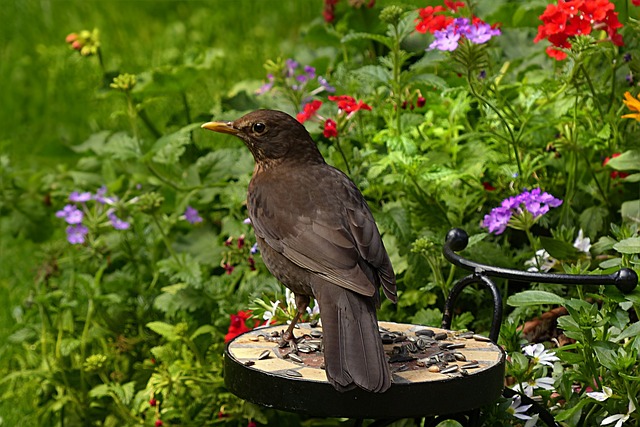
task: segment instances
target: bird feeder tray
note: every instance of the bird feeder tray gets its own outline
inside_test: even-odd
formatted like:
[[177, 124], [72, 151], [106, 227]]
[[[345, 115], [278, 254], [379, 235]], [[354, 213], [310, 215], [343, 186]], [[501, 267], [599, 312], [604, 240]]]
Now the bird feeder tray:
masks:
[[[278, 346], [278, 336], [285, 327], [277, 325], [256, 329], [240, 335], [228, 343], [225, 353], [225, 384], [230, 391], [239, 397], [262, 406], [313, 416], [379, 419], [418, 417], [449, 414], [469, 411], [496, 401], [502, 393], [505, 369], [505, 353], [499, 346], [481, 336], [419, 325], [379, 322], [393, 378], [393, 385], [385, 393], [373, 393], [357, 388], [343, 392], [337, 391], [328, 381], [323, 367], [324, 359], [322, 351], [318, 349], [322, 327], [313, 327], [308, 323], [301, 323], [295, 331], [296, 338], [306, 338], [299, 345], [298, 357], [289, 355], [291, 348]], [[311, 344], [312, 349], [307, 348], [305, 342]]]

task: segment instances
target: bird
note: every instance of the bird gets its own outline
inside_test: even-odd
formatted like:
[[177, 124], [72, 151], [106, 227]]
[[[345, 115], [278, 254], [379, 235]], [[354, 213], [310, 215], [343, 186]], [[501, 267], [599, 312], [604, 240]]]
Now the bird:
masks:
[[318, 301], [323, 334], [324, 364], [327, 378], [336, 390], [343, 392], [358, 387], [368, 392], [383, 393], [391, 387], [392, 377], [380, 335], [376, 311], [380, 304], [380, 289], [390, 301], [397, 303], [396, 277], [373, 216], [364, 197], [355, 184], [340, 170], [326, 163], [316, 144], [304, 126], [286, 112], [264, 109], [251, 112], [233, 121], [216, 121], [203, 124], [202, 128], [235, 136], [241, 139], [253, 155], [255, 165], [247, 193], [248, 214], [255, 233], [256, 241], [266, 267], [280, 282], [294, 293], [297, 312], [284, 336], [294, 344], [293, 328], [308, 306], [312, 297]]

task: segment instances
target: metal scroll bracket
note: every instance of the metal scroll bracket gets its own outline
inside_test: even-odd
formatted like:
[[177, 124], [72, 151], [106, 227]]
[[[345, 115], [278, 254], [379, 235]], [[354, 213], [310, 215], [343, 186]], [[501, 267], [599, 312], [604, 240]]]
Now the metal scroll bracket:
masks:
[[502, 299], [498, 289], [490, 277], [504, 278], [527, 282], [549, 283], [571, 285], [596, 285], [615, 286], [623, 293], [630, 293], [635, 289], [638, 283], [638, 275], [632, 269], [624, 268], [609, 275], [581, 275], [546, 273], [523, 271], [492, 266], [479, 263], [465, 259], [456, 253], [466, 248], [469, 240], [467, 233], [463, 229], [454, 228], [449, 231], [446, 237], [443, 252], [446, 259], [458, 267], [474, 272], [454, 284], [445, 303], [442, 325], [443, 329], [450, 329], [455, 301], [462, 290], [471, 284], [478, 283], [489, 289], [492, 294], [494, 307], [492, 323], [489, 336], [492, 342], [497, 343], [502, 319]]

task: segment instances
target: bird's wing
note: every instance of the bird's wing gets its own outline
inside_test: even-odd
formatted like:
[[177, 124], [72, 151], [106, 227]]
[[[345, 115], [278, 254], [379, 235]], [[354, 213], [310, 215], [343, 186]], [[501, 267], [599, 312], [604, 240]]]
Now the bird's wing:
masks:
[[252, 222], [256, 233], [272, 248], [283, 255], [297, 265], [321, 276], [330, 282], [363, 295], [372, 296], [377, 292], [377, 284], [382, 284], [385, 294], [395, 302], [395, 277], [373, 217], [362, 195], [355, 186], [346, 176], [336, 169], [324, 165], [317, 173], [297, 174], [288, 186], [286, 177], [280, 176], [278, 182], [270, 181], [269, 177], [257, 178], [249, 193], [249, 205]]

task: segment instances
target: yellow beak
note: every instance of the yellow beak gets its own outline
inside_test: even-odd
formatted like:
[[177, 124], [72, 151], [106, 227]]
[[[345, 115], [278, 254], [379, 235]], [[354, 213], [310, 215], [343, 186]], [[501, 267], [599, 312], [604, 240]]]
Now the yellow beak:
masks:
[[201, 128], [221, 133], [234, 134], [240, 133], [238, 129], [234, 128], [232, 122], [209, 122], [202, 125]]

